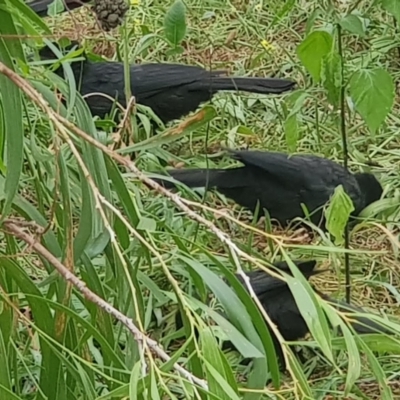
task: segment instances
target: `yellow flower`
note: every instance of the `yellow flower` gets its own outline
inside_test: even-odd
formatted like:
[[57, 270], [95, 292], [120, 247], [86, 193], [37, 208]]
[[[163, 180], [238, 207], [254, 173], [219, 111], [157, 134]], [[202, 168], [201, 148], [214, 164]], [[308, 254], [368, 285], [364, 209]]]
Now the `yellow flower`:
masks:
[[258, 3], [255, 7], [255, 10], [260, 11], [261, 11], [262, 7], [262, 3]]
[[261, 44], [264, 49], [268, 51], [272, 51], [271, 52], [275, 50], [276, 48], [273, 44], [269, 42], [265, 39], [261, 41]]
[[130, 4], [136, 6], [140, 5], [140, 0], [130, 0]]

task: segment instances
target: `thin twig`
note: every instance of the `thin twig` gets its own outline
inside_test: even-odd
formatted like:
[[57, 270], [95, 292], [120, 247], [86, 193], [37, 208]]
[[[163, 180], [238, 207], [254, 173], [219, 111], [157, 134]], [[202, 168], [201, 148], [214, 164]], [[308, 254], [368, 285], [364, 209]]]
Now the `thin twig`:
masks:
[[[340, 129], [342, 138], [343, 156], [343, 165], [346, 170], [348, 170], [348, 149], [347, 142], [346, 119], [345, 87], [344, 78], [344, 55], [342, 45], [342, 30], [340, 25], [338, 22], [337, 26], [338, 46], [338, 50], [340, 58], [340, 71], [341, 78], [340, 93]], [[350, 264], [350, 260], [349, 253], [345, 252], [344, 256], [345, 278], [345, 284], [346, 302], [350, 305], [351, 297], [351, 287]], [[344, 236], [344, 247], [347, 251], [350, 247], [349, 230], [349, 224], [347, 223], [345, 227]]]
[[[144, 343], [160, 358], [166, 362], [170, 362], [171, 358], [160, 348], [157, 342], [149, 338], [140, 331], [133, 322], [131, 318], [129, 318], [123, 314], [106, 301], [90, 290], [85, 283], [67, 269], [61, 262], [33, 237], [8, 220], [6, 220], [3, 225], [15, 236], [28, 244], [38, 253], [54, 266], [63, 278], [75, 286], [84, 296], [87, 299], [94, 303], [106, 312], [125, 325], [138, 342]], [[173, 366], [176, 371], [189, 381], [207, 390], [207, 383], [203, 380], [199, 379], [179, 365], [176, 362]]]

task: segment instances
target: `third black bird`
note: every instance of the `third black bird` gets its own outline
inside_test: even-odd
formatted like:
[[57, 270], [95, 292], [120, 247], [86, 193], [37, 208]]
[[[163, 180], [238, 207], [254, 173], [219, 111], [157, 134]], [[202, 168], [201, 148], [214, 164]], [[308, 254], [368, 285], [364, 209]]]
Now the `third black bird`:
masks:
[[[214, 94], [221, 90], [233, 91], [238, 90], [263, 94], [279, 94], [294, 88], [295, 82], [284, 79], [249, 77], [227, 77], [225, 71], [208, 71], [200, 67], [177, 64], [153, 63], [151, 64], [135, 65], [130, 67], [130, 76], [131, 92], [135, 97], [137, 103], [150, 107], [164, 123], [181, 117], [197, 109], [200, 104], [210, 100]], [[126, 106], [125, 98], [124, 69], [123, 63], [117, 62], [93, 62], [86, 59], [80, 62], [73, 62], [71, 66], [81, 94], [102, 93], [118, 100], [122, 105]], [[86, 100], [93, 114], [103, 117], [111, 110], [112, 102], [103, 96], [89, 96]], [[48, 46], [39, 51], [42, 60], [57, 58]], [[63, 77], [63, 69], [59, 68], [56, 72]]]
[[[245, 273], [249, 278], [254, 291], [266, 312], [277, 327], [283, 338], [287, 341], [296, 341], [304, 337], [309, 331], [308, 327], [298, 307], [290, 289], [286, 282], [272, 276], [260, 269]], [[353, 318], [354, 322], [352, 324], [356, 332], [360, 334], [375, 333], [390, 333], [385, 329], [370, 319], [358, 316]], [[332, 298], [314, 289], [318, 295], [335, 306], [339, 311], [362, 314], [366, 312], [363, 309]], [[296, 261], [295, 264], [307, 279], [321, 271], [314, 271], [316, 263], [313, 259], [309, 261]], [[282, 367], [284, 367], [284, 361], [282, 351], [278, 341], [270, 328], [271, 335], [274, 342], [276, 351]], [[284, 262], [274, 264], [276, 267], [291, 275], [288, 265]], [[237, 278], [244, 284], [241, 278]]]
[[[276, 326], [285, 341], [297, 341], [303, 338], [309, 331], [308, 327], [302, 315], [289, 287], [285, 281], [272, 276], [263, 270], [259, 269], [245, 273], [250, 278], [250, 283], [258, 299], [271, 320]], [[352, 325], [356, 332], [360, 334], [377, 333], [391, 333], [387, 330], [367, 317], [359, 316], [352, 317]], [[366, 312], [363, 309], [332, 298], [322, 293], [314, 288], [315, 292], [325, 300], [333, 304], [334, 307], [343, 312], [362, 314]], [[322, 271], [315, 271], [316, 261], [310, 260], [308, 261], [293, 261], [307, 280], [312, 276]], [[278, 340], [272, 330], [268, 326], [282, 370], [286, 367], [281, 347]], [[274, 266], [292, 276], [291, 270], [285, 262], [277, 262]], [[223, 349], [234, 349], [232, 342], [224, 342]], [[181, 317], [178, 312], [176, 319], [178, 329], [182, 324]], [[236, 275], [240, 282], [246, 287], [241, 277]]]
[[[266, 209], [271, 217], [283, 226], [296, 217], [304, 217], [303, 203], [311, 215], [311, 221], [318, 225], [322, 218], [322, 208], [329, 200], [337, 186], [341, 185], [352, 200], [355, 209], [352, 215], [357, 216], [364, 208], [381, 197], [383, 191], [380, 184], [374, 175], [367, 173], [359, 173], [353, 174], [347, 171], [340, 165], [330, 160], [312, 155], [289, 155], [284, 153], [256, 151], [230, 151], [231, 156], [242, 163], [241, 167], [224, 169], [181, 169], [167, 170], [170, 176], [189, 187], [207, 187], [214, 188], [240, 205], [249, 209], [254, 212], [259, 204], [261, 209]], [[155, 179], [168, 188], [175, 187], [174, 183], [160, 179]]]

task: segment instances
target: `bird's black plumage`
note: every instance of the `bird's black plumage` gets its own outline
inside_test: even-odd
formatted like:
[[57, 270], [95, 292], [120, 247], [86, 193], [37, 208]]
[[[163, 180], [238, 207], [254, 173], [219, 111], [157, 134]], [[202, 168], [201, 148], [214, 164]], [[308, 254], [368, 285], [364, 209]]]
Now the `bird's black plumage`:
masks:
[[[35, 12], [35, 13], [41, 17], [44, 17], [48, 15], [48, 7], [55, 1], [53, 0], [36, 0], [25, 3]], [[85, 3], [91, 1], [89, 0], [63, 0], [64, 6], [65, 6], [65, 10], [73, 10], [73, 9], [81, 7]]]
[[[284, 153], [256, 151], [230, 151], [231, 156], [242, 163], [241, 167], [225, 169], [182, 169], [168, 170], [169, 175], [189, 187], [206, 187], [214, 188], [221, 193], [254, 212], [259, 201], [260, 207], [268, 211], [270, 216], [284, 226], [291, 220], [297, 217], [304, 217], [304, 212], [301, 204], [305, 205], [310, 214], [316, 211], [311, 217], [313, 223], [320, 224], [322, 215], [322, 208], [331, 197], [336, 187], [341, 185], [352, 200], [355, 208], [353, 215], [357, 215], [367, 206], [381, 197], [383, 190], [377, 179], [371, 174], [363, 173], [353, 174], [347, 171], [340, 165], [330, 160], [312, 155], [289, 155]], [[162, 179], [155, 179], [168, 188], [173, 188], [176, 184]]]
[[[245, 273], [250, 278], [250, 283], [257, 297], [271, 320], [276, 326], [283, 338], [287, 341], [296, 341], [304, 337], [309, 331], [308, 327], [298, 307], [290, 289], [285, 281], [272, 276], [263, 270], [259, 269]], [[358, 316], [354, 316], [352, 325], [356, 332], [360, 334], [377, 333], [384, 333], [389, 334], [390, 332], [383, 327], [366, 317]], [[334, 307], [343, 312], [361, 314], [366, 312], [363, 309], [334, 299], [314, 289], [317, 294], [325, 300], [330, 302]], [[310, 260], [308, 261], [293, 261], [307, 280], [312, 276], [322, 271], [315, 271], [316, 261]], [[284, 359], [280, 344], [272, 330], [268, 327], [282, 368], [285, 367]], [[291, 270], [285, 262], [274, 263], [274, 266], [292, 276]], [[223, 348], [226, 349], [234, 349], [232, 342], [225, 342]], [[179, 312], [177, 318], [178, 325], [181, 327], [182, 323]], [[240, 282], [246, 287], [241, 277], [236, 275]]]
[[[135, 97], [137, 103], [150, 107], [164, 123], [181, 117], [196, 109], [202, 103], [210, 100], [213, 95], [219, 91], [224, 90], [232, 91], [237, 90], [265, 94], [279, 94], [294, 88], [295, 82], [284, 79], [249, 77], [232, 77], [226, 76], [224, 71], [208, 71], [200, 67], [177, 64], [152, 63], [131, 66], [130, 73], [131, 92]], [[71, 64], [76, 80], [80, 85], [80, 91], [82, 95], [93, 93], [104, 93], [126, 106], [124, 87], [124, 70], [123, 63], [115, 62], [94, 62], [87, 60]], [[110, 100], [100, 96], [89, 96], [86, 100], [93, 114], [102, 117], [110, 111], [112, 104]], [[57, 59], [50, 48], [46, 47], [39, 51], [41, 59]], [[63, 75], [62, 68], [58, 68], [57, 73]]]

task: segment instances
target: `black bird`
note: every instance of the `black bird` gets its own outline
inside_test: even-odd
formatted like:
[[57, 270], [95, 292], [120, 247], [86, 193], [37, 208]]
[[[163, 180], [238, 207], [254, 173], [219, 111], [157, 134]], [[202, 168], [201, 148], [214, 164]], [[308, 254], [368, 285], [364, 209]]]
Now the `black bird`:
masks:
[[[41, 17], [44, 17], [48, 15], [48, 6], [54, 2], [54, 0], [36, 0], [26, 3], [35, 13]], [[90, 1], [91, 0], [63, 0], [64, 5], [65, 7], [65, 11], [72, 10], [76, 8], [83, 6], [85, 2], [86, 3]]]
[[[304, 337], [309, 331], [308, 327], [300, 312], [295, 300], [289, 287], [285, 281], [277, 278], [273, 277], [263, 270], [259, 269], [245, 273], [250, 278], [250, 283], [257, 297], [271, 320], [276, 326], [285, 341], [296, 341]], [[353, 318], [352, 326], [358, 334], [377, 333], [384, 333], [388, 334], [391, 332], [366, 317], [360, 317], [358, 316]], [[333, 304], [338, 310], [348, 313], [366, 313], [363, 309], [331, 298], [320, 292], [314, 288], [314, 290], [319, 296]], [[315, 271], [316, 261], [311, 260], [307, 261], [293, 261], [307, 279], [323, 271]], [[272, 330], [268, 326], [282, 370], [286, 368], [281, 347], [278, 340]], [[277, 262], [274, 266], [292, 276], [292, 274], [286, 262]], [[225, 342], [222, 349], [234, 349], [232, 342]], [[182, 323], [179, 311], [176, 318], [177, 328], [181, 327]], [[241, 277], [236, 275], [240, 282], [246, 287]]]
[[[286, 282], [277, 278], [271, 276], [262, 269], [251, 271], [246, 273], [249, 278], [254, 291], [266, 312], [278, 329], [285, 341], [296, 341], [304, 337], [309, 331], [308, 327], [300, 312], [295, 300]], [[365, 317], [355, 317], [352, 325], [356, 332], [360, 334], [377, 333], [388, 333], [390, 332], [373, 321]], [[363, 309], [332, 298], [315, 289], [313, 290], [325, 300], [331, 303], [340, 311], [349, 313], [353, 312], [358, 313], [366, 313]], [[309, 261], [296, 261], [295, 264], [308, 280], [312, 276], [323, 271], [315, 271], [316, 261], [311, 260]], [[275, 350], [283, 369], [285, 366], [283, 354], [279, 343], [271, 329], [269, 330], [275, 346]], [[291, 275], [292, 274], [288, 266], [285, 262], [275, 263], [275, 267]], [[245, 287], [242, 277], [237, 277]]]
[[[232, 77], [226, 76], [224, 71], [208, 71], [200, 67], [177, 64], [153, 63], [131, 66], [130, 73], [131, 92], [135, 97], [137, 103], [150, 107], [154, 112], [164, 123], [181, 117], [197, 109], [200, 104], [210, 100], [214, 94], [222, 90], [234, 91], [239, 90], [264, 94], [279, 94], [294, 88], [295, 82], [283, 79], [250, 77]], [[84, 95], [92, 93], [103, 93], [119, 101], [125, 108], [126, 104], [124, 88], [124, 70], [123, 63], [117, 62], [93, 62], [86, 59], [81, 62], [73, 62], [71, 65], [77, 85], [80, 81], [80, 93]], [[104, 117], [111, 110], [112, 102], [104, 97], [100, 96], [89, 96], [86, 100], [93, 115]], [[56, 57], [49, 47], [45, 47], [38, 52], [42, 60], [56, 60]], [[63, 69], [59, 67], [56, 73], [63, 77]]]
[[[214, 188], [240, 205], [249, 209], [254, 213], [258, 202], [261, 208], [267, 210], [271, 218], [279, 222], [282, 226], [286, 226], [289, 221], [297, 217], [304, 217], [304, 212], [301, 204], [305, 205], [310, 215], [311, 221], [317, 225], [322, 221], [322, 208], [330, 198], [337, 186], [341, 185], [352, 200], [355, 208], [353, 215], [357, 216], [364, 208], [381, 197], [383, 191], [379, 182], [372, 174], [366, 173], [353, 174], [347, 171], [340, 165], [330, 160], [313, 155], [289, 155], [284, 153], [256, 151], [238, 151], [228, 150], [232, 158], [239, 161], [244, 165], [236, 168], [222, 169], [179, 169], [167, 170], [170, 176], [189, 187], [207, 187]], [[172, 188], [177, 185], [161, 178], [156, 180], [165, 187]]]

